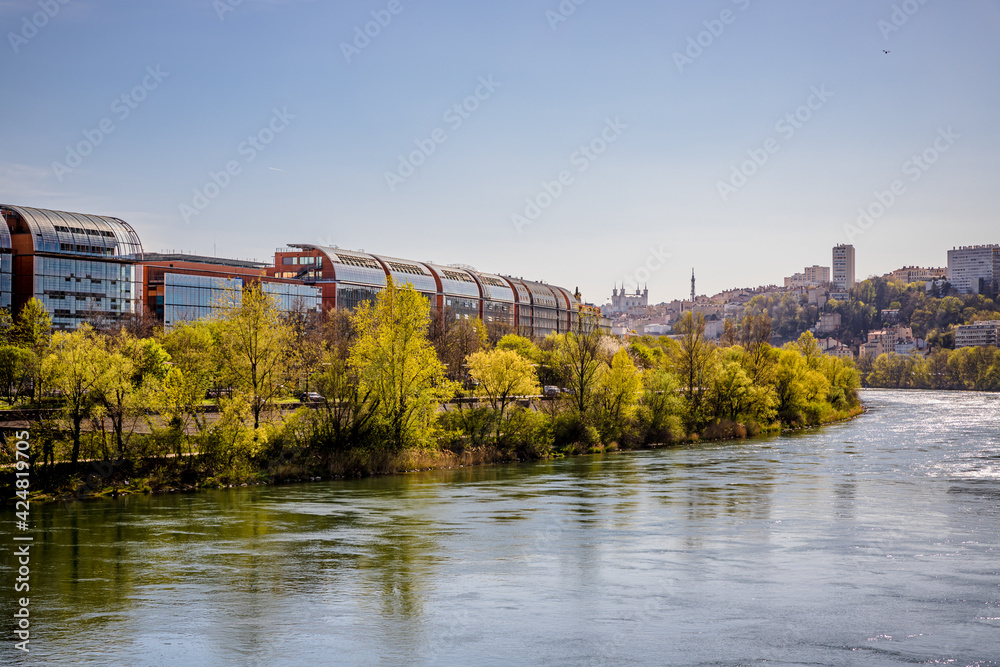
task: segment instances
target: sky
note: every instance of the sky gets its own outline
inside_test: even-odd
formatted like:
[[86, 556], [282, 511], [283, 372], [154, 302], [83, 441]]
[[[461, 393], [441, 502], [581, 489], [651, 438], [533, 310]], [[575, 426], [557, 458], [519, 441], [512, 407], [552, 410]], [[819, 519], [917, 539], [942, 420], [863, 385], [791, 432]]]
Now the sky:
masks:
[[177, 251], [267, 261], [288, 242], [321, 244], [443, 264], [456, 264], [580, 289], [586, 302], [606, 303], [615, 284], [648, 284], [651, 304], [686, 296], [694, 268], [699, 294], [773, 283], [812, 264], [830, 266], [832, 245], [853, 243], [859, 279], [910, 265], [943, 267], [953, 246], [1000, 242], [996, 185], [1000, 180], [1000, 0], [715, 0], [703, 2], [568, 0], [481, 2], [446, 0], [151, 0], [0, 0], [0, 78], [6, 91], [0, 128], [0, 203], [117, 216], [136, 227], [146, 251]]

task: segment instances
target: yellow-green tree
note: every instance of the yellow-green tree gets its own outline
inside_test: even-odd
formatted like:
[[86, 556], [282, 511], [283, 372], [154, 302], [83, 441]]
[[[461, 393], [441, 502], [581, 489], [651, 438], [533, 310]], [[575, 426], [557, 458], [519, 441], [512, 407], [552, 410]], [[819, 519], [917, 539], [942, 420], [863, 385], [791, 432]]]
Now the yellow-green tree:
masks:
[[31, 352], [32, 358], [28, 360], [29, 366], [28, 372], [33, 380], [32, 387], [32, 398], [36, 398], [42, 378], [40, 370], [42, 357], [49, 344], [52, 334], [52, 323], [48, 312], [44, 305], [36, 298], [32, 297], [21, 309], [18, 314], [10, 335], [15, 344]]
[[259, 427], [261, 414], [270, 402], [281, 394], [287, 375], [287, 361], [292, 335], [291, 329], [283, 319], [274, 299], [263, 291], [259, 283], [253, 283], [241, 292], [229, 294], [219, 329], [219, 354], [224, 374], [234, 388], [248, 402], [253, 419], [254, 430]]
[[469, 373], [479, 384], [480, 391], [485, 394], [497, 416], [496, 437], [499, 442], [502, 427], [505, 422], [506, 410], [519, 396], [536, 395], [540, 392], [534, 365], [515, 351], [508, 349], [496, 349], [491, 351], [478, 351], [468, 356]]
[[103, 344], [89, 325], [84, 324], [74, 332], [58, 332], [53, 335], [49, 350], [41, 365], [41, 374], [49, 387], [57, 391], [64, 401], [63, 413], [70, 421], [73, 441], [71, 459], [74, 464], [79, 460], [82, 423], [98, 400], [110, 369], [109, 356]]
[[166, 373], [169, 354], [154, 339], [139, 339], [122, 330], [116, 336], [106, 338], [108, 369], [103, 381], [98, 387], [100, 400], [107, 416], [111, 422], [117, 454], [121, 458], [126, 457], [129, 442], [150, 400], [150, 385], [162, 379]]
[[184, 323], [176, 326], [163, 337], [163, 347], [170, 357], [171, 367], [163, 379], [156, 404], [166, 412], [167, 421], [186, 426], [189, 420], [194, 422], [199, 431], [203, 431], [207, 425], [197, 408], [211, 386], [221, 381], [220, 360], [216, 348], [221, 326], [219, 322], [200, 321], [192, 323]]
[[610, 364], [602, 364], [597, 376], [595, 394], [596, 401], [606, 440], [619, 438], [622, 432], [626, 430], [635, 414], [641, 394], [642, 384], [642, 372], [635, 365], [630, 357], [626, 348], [621, 348], [614, 355]]
[[377, 414], [387, 430], [391, 446], [398, 447], [427, 442], [438, 405], [454, 396], [455, 386], [444, 378], [445, 370], [427, 336], [430, 307], [429, 302], [409, 284], [397, 288], [390, 277], [374, 302], [363, 303], [352, 317], [358, 337], [350, 350], [348, 362], [362, 389], [378, 402]]

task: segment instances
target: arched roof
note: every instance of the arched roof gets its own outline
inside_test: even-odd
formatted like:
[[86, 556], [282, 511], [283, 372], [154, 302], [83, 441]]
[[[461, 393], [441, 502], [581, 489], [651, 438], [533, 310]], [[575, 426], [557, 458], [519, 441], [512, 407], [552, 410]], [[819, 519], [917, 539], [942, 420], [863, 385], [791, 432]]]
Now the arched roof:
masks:
[[83, 254], [107, 257], [141, 257], [143, 251], [140, 239], [134, 229], [126, 222], [117, 218], [17, 206], [3, 205], [3, 209], [14, 212], [26, 225], [32, 236], [34, 251], [41, 252]]
[[575, 312], [578, 308], [578, 302], [573, 293], [562, 287], [551, 285], [547, 286], [554, 291], [559, 299], [559, 305], [560, 309], [566, 309]]
[[521, 304], [530, 306], [532, 302], [531, 294], [523, 281], [514, 278], [506, 277], [504, 279], [512, 286], [518, 303]]
[[542, 283], [531, 281], [522, 281], [531, 293], [533, 306], [538, 307], [545, 307], [554, 309], [558, 307], [556, 296], [548, 285]]
[[399, 285], [408, 282], [418, 291], [433, 294], [437, 293], [437, 285], [434, 277], [430, 270], [422, 263], [404, 259], [378, 255], [372, 255], [378, 259], [391, 274], [395, 283]]
[[326, 256], [334, 273], [334, 280], [382, 287], [386, 285], [386, 272], [381, 263], [372, 255], [331, 247], [302, 244], [295, 244], [294, 247], [310, 250], [318, 250]]
[[426, 265], [437, 277], [441, 286], [442, 293], [446, 295], [471, 297], [478, 299], [482, 297], [479, 284], [470, 271], [456, 267], [446, 267], [427, 263]]
[[489, 300], [502, 302], [513, 303], [515, 299], [514, 291], [510, 284], [501, 277], [497, 275], [477, 272], [477, 276], [482, 286], [485, 298]]

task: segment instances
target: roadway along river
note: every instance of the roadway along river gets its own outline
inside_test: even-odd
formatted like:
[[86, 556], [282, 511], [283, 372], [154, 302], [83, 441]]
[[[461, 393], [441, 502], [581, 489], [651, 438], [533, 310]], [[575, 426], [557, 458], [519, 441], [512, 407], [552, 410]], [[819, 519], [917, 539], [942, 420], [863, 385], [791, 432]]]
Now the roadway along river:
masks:
[[[430, 472], [391, 477], [32, 507], [37, 542], [31, 557], [31, 664], [103, 665], [514, 664], [578, 665], [602, 663], [880, 665], [931, 663], [999, 665], [1000, 651], [1000, 395], [936, 392], [866, 391], [867, 414], [853, 421], [782, 437], [538, 463]], [[5, 640], [0, 664], [18, 664], [18, 652]], [[1, 540], [10, 546], [13, 515], [4, 517]], [[10, 620], [11, 585], [1, 611]], [[10, 555], [2, 561], [10, 582]]]

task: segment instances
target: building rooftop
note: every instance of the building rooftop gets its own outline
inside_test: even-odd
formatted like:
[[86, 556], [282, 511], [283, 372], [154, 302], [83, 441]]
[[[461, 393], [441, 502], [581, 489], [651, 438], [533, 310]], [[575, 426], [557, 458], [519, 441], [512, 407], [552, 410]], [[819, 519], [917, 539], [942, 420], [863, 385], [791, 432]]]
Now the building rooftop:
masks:
[[255, 261], [213, 257], [181, 253], [156, 253], [148, 252], [142, 254], [141, 262], [185, 262], [254, 269], [263, 269], [271, 265], [270, 264]]

